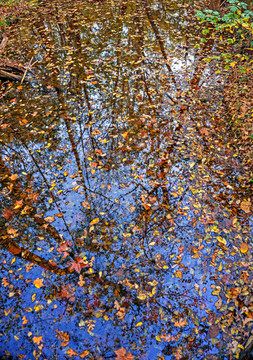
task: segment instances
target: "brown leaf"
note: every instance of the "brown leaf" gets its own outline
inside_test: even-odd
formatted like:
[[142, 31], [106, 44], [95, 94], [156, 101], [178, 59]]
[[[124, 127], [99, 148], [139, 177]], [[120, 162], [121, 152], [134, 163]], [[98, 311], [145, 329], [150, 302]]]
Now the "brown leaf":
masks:
[[14, 214], [14, 212], [10, 209], [6, 209], [4, 212], [3, 217], [7, 220], [9, 220]]
[[245, 213], [250, 213], [251, 202], [249, 201], [244, 200], [244, 201], [241, 202], [240, 207]]
[[219, 326], [215, 324], [213, 324], [209, 329], [209, 337], [211, 338], [215, 338], [219, 333]]
[[126, 349], [124, 349], [123, 347], [119, 349], [120, 350], [115, 351], [116, 356], [117, 354], [116, 360], [133, 360], [134, 358], [134, 356], [130, 353], [126, 354]]

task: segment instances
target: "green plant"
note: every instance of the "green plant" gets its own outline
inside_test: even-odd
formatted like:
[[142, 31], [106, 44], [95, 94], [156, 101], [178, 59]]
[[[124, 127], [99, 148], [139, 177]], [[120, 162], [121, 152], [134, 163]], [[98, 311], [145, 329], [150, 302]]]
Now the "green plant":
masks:
[[[198, 11], [196, 12], [197, 16], [201, 23], [208, 25], [201, 31], [205, 37], [201, 41], [207, 41], [211, 38], [215, 38], [219, 43], [219, 47], [223, 50], [220, 57], [210, 57], [205, 60], [209, 62], [214, 59], [223, 61], [227, 70], [231, 67], [233, 67], [237, 64], [238, 60], [248, 60], [247, 55], [244, 54], [246, 48], [252, 50], [253, 44], [252, 36], [253, 34], [253, 25], [252, 21], [253, 11], [248, 10], [248, 6], [246, 3], [236, 0], [228, 0], [229, 5], [224, 14], [217, 11], [210, 10]], [[241, 67], [242, 72], [246, 72], [246, 68]], [[236, 50], [236, 55], [234, 50], [232, 49]]]

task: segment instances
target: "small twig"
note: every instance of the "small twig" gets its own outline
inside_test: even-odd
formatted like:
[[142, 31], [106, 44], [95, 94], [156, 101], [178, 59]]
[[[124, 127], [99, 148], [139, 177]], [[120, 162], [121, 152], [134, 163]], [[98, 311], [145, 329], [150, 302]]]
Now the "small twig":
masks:
[[21, 85], [22, 84], [24, 80], [28, 70], [32, 62], [33, 58], [34, 57], [32, 57], [28, 65], [28, 66], [25, 71], [23, 77], [21, 81]]

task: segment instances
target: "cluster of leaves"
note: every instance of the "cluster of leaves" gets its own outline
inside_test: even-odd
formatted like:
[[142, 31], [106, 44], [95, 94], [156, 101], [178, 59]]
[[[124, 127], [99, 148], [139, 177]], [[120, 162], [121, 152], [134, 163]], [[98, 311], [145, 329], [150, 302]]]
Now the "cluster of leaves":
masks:
[[[220, 47], [223, 51], [220, 56], [210, 57], [206, 59], [209, 63], [213, 59], [225, 61], [225, 69], [229, 70], [230, 68], [235, 66], [238, 60], [249, 60], [249, 57], [245, 53], [245, 48], [248, 50], [252, 50], [253, 44], [252, 36], [253, 32], [253, 23], [251, 22], [253, 11], [249, 10], [246, 3], [236, 0], [228, 0], [229, 6], [224, 12], [220, 12], [207, 9], [203, 11], [198, 10], [196, 13], [198, 18], [203, 24], [207, 25], [202, 31], [205, 36], [218, 40]], [[208, 41], [208, 37], [201, 40], [204, 41]], [[242, 71], [246, 72], [246, 68], [242, 68]]]

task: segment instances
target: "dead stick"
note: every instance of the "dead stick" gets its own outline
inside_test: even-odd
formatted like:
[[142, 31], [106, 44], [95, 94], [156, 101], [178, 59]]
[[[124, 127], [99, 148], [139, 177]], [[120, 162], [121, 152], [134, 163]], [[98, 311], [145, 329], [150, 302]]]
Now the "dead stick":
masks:
[[0, 45], [0, 54], [1, 56], [6, 46], [8, 41], [8, 37], [5, 35], [4, 34], [2, 41]]
[[23, 77], [21, 81], [21, 85], [22, 84], [24, 80], [28, 70], [32, 62], [33, 58], [34, 57], [32, 57], [28, 65], [28, 66], [25, 71]]

